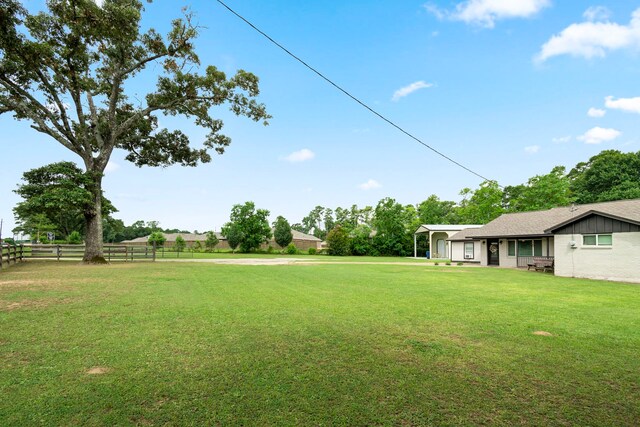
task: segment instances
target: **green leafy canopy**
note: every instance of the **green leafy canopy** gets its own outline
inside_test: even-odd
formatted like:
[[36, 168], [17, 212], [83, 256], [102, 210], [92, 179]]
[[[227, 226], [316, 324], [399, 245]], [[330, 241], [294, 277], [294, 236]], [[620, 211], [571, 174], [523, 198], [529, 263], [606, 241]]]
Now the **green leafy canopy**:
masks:
[[[11, 114], [15, 119], [28, 121], [33, 129], [47, 135], [82, 158], [87, 174], [92, 180], [93, 209], [85, 215], [87, 244], [84, 260], [99, 260], [102, 256], [102, 176], [114, 149], [125, 149], [127, 160], [139, 166], [166, 166], [174, 164], [189, 166], [211, 161], [210, 149], [223, 154], [231, 139], [222, 133], [223, 121], [210, 115], [213, 108], [224, 104], [235, 114], [266, 123], [270, 117], [264, 105], [255, 100], [259, 93], [258, 77], [241, 69], [230, 79], [213, 65], [201, 66], [194, 44], [199, 29], [193, 22], [193, 14], [185, 8], [183, 18], [173, 20], [169, 32], [163, 36], [152, 28], [142, 32], [140, 22], [144, 8], [139, 0], [103, 0], [99, 6], [93, 0], [47, 0], [47, 11], [31, 13], [17, 0], [0, 0], [0, 114]], [[158, 115], [182, 116], [208, 131], [200, 147], [193, 147], [189, 137], [180, 130], [169, 130], [158, 125]], [[134, 78], [156, 79], [156, 87], [141, 98], [132, 95]]]

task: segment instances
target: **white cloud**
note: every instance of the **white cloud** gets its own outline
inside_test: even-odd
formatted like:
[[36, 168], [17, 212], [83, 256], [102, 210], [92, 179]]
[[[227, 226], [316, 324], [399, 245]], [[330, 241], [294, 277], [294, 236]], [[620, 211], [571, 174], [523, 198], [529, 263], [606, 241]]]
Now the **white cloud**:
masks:
[[590, 108], [587, 113], [587, 114], [589, 117], [598, 118], [605, 116], [606, 112], [604, 109]]
[[315, 157], [315, 153], [307, 148], [301, 150], [293, 152], [287, 156], [282, 159], [292, 163], [302, 162], [310, 160]]
[[513, 18], [525, 18], [530, 17], [536, 14], [544, 8], [550, 5], [550, 0], [468, 0], [457, 4], [453, 11], [444, 10], [430, 2], [424, 5], [425, 9], [433, 14], [440, 20], [449, 19], [477, 25], [487, 28], [493, 28], [498, 20]]
[[414, 92], [421, 89], [433, 87], [433, 84], [422, 81], [418, 81], [406, 86], [401, 88], [395, 91], [392, 98], [392, 101], [396, 102], [403, 97], [405, 97]]
[[628, 98], [621, 98], [615, 99], [611, 96], [605, 97], [605, 106], [610, 109], [616, 109], [628, 112], [640, 113], [640, 97]]
[[599, 144], [603, 142], [611, 141], [619, 137], [622, 133], [616, 129], [608, 128], [594, 127], [586, 132], [585, 134], [577, 137], [577, 139], [583, 141], [587, 144]]
[[599, 21], [608, 21], [611, 15], [611, 11], [607, 8], [603, 6], [591, 6], [583, 13], [583, 17], [588, 21], [596, 22]]
[[565, 143], [569, 142], [572, 138], [571, 136], [564, 136], [562, 137], [556, 137], [552, 138], [552, 142], [555, 143]]
[[[542, 46], [541, 50], [534, 60], [538, 62], [543, 62], [552, 57], [562, 55], [568, 55], [587, 58], [602, 57], [606, 56], [607, 52], [614, 50], [640, 48], [640, 9], [636, 9], [632, 14], [631, 20], [628, 26], [610, 22], [598, 22], [591, 20], [580, 23], [573, 24], [563, 30], [559, 34], [555, 35]], [[594, 19], [603, 17], [601, 13], [589, 12], [589, 8], [584, 15]]]
[[380, 183], [373, 179], [369, 179], [368, 181], [358, 186], [361, 189], [367, 191], [367, 190], [376, 189], [381, 187]]
[[540, 150], [540, 146], [536, 145], [532, 145], [534, 146], [528, 146], [524, 148], [524, 151], [529, 154], [533, 154], [537, 153]]
[[120, 165], [112, 161], [109, 161], [106, 166], [104, 172], [106, 173], [110, 173], [114, 172], [120, 168]]

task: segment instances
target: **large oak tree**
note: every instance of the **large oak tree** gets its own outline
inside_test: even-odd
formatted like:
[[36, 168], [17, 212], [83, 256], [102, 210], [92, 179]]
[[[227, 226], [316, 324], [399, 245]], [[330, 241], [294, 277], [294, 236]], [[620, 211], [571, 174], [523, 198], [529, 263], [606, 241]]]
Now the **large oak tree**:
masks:
[[[188, 10], [183, 18], [173, 20], [169, 33], [163, 36], [153, 29], [141, 31], [140, 22], [144, 8], [138, 0], [104, 0], [100, 7], [90, 0], [47, 0], [47, 11], [32, 14], [16, 0], [0, 0], [0, 114], [9, 113], [16, 119], [29, 121], [33, 129], [47, 135], [80, 157], [90, 178], [93, 207], [85, 213], [86, 231], [85, 261], [102, 261], [102, 176], [114, 149], [124, 149], [127, 153], [126, 159], [139, 166], [196, 165], [200, 162], [210, 162], [210, 149], [222, 153], [231, 140], [220, 132], [224, 123], [211, 115], [211, 108], [226, 103], [234, 114], [265, 122], [269, 117], [264, 106], [254, 99], [259, 93], [257, 76], [241, 70], [230, 79], [213, 66], [202, 67], [195, 51], [194, 41], [198, 31]], [[201, 147], [192, 147], [188, 136], [179, 130], [172, 131], [158, 127], [158, 114], [186, 116], [209, 132]], [[132, 79], [151, 65], [156, 74], [157, 86], [142, 99], [130, 97]]]

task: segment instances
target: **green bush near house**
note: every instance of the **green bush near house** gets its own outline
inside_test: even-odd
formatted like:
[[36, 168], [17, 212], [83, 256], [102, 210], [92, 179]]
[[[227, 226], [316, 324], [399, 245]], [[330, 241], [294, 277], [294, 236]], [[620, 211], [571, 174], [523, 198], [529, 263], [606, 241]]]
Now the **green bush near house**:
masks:
[[293, 243], [289, 243], [286, 248], [286, 253], [290, 255], [294, 255], [298, 253], [298, 249], [296, 247]]

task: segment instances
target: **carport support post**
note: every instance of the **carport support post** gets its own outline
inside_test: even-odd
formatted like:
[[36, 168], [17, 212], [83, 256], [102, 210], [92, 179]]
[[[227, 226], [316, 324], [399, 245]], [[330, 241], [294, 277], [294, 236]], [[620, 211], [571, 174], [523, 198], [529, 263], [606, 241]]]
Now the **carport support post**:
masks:
[[414, 258], [417, 258], [417, 236], [414, 232]]

